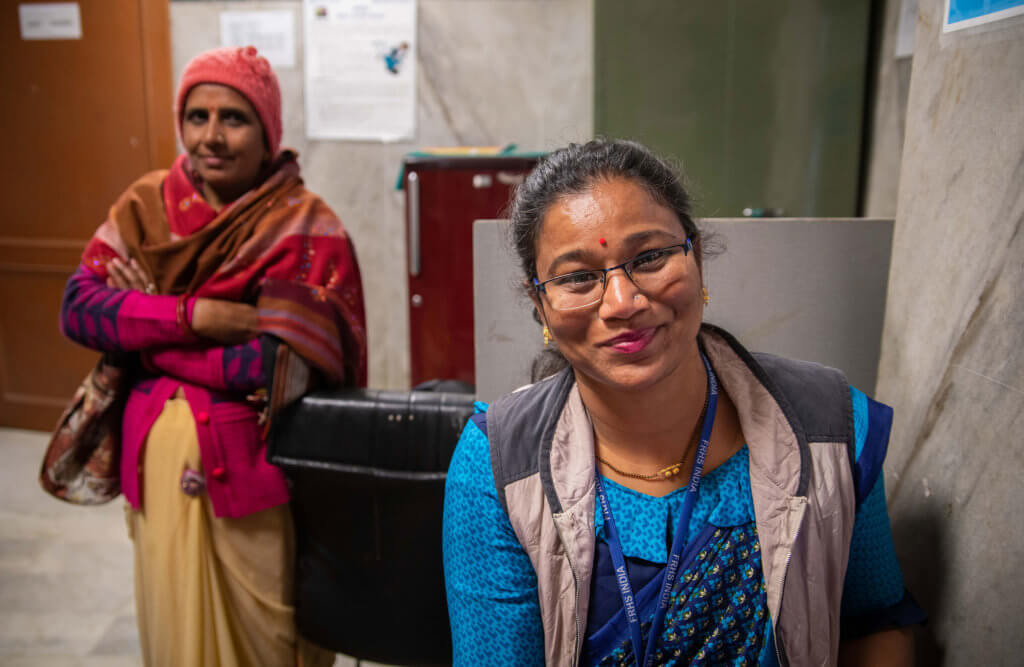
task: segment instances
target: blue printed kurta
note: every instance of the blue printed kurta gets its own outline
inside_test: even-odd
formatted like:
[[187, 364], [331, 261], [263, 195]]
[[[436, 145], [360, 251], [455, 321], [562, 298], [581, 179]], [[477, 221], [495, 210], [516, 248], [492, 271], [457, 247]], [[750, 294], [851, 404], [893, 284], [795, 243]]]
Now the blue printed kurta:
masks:
[[[444, 523], [444, 561], [455, 665], [544, 665], [544, 641], [535, 573], [496, 495], [485, 423], [486, 404], [477, 403], [478, 414], [467, 425], [451, 463], [446, 488]], [[776, 657], [767, 608], [749, 479], [749, 453], [746, 447], [704, 477], [689, 528], [689, 544], [659, 642], [662, 664], [725, 664], [776, 665]], [[880, 468], [865, 465], [873, 468], [857, 511], [841, 610], [844, 638], [891, 627], [921, 622], [925, 616], [904, 590], [902, 574], [893, 548]], [[603, 478], [640, 610], [646, 595], [656, 595], [684, 496], [682, 489], [662, 497], [647, 496]], [[631, 643], [621, 615], [622, 602], [611, 567], [600, 509], [594, 511], [597, 540], [582, 664], [634, 664]], [[851, 388], [857, 462], [861, 465], [869, 430], [868, 397]]]

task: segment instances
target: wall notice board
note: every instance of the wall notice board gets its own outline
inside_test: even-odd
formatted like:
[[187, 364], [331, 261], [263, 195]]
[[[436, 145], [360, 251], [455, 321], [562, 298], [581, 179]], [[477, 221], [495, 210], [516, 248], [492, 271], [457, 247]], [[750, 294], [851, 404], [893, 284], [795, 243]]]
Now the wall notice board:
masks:
[[303, 5], [305, 34], [305, 77], [306, 133], [310, 139], [389, 141], [409, 140], [415, 136], [416, 104], [416, 0], [305, 0]]

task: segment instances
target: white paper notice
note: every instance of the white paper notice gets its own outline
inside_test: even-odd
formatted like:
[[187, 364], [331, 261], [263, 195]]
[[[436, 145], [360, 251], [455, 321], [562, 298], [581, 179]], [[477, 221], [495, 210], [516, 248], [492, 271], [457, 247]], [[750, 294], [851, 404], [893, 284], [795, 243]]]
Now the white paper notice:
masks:
[[414, 138], [416, 107], [416, 0], [304, 0], [306, 133], [310, 139], [331, 139], [397, 141]]
[[222, 11], [220, 15], [221, 46], [253, 46], [275, 67], [296, 67], [296, 50], [294, 24], [294, 12], [290, 10], [260, 11]]
[[64, 3], [42, 3], [18, 4], [21, 36], [23, 40], [74, 40], [81, 39], [83, 35], [79, 5], [76, 1]]
[[896, 58], [908, 57], [913, 55], [918, 11], [918, 0], [902, 0], [898, 25], [896, 49], [894, 54]]

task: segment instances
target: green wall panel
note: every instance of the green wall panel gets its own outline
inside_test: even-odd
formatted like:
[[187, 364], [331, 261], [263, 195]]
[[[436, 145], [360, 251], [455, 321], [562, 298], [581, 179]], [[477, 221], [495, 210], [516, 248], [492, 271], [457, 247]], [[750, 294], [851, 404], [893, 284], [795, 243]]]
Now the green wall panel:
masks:
[[851, 216], [856, 215], [870, 10], [869, 0], [767, 2], [642, 0], [595, 0], [595, 131], [602, 135], [637, 139], [681, 162], [697, 200], [697, 213], [706, 216], [739, 216], [745, 207], [782, 208], [787, 216]]

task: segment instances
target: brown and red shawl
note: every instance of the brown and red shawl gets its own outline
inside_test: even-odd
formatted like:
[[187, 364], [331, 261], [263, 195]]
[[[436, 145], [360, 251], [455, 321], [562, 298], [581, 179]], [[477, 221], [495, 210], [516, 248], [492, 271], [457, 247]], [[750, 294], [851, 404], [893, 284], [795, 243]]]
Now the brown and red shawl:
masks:
[[367, 368], [365, 319], [359, 268], [354, 250], [339, 219], [321, 199], [304, 188], [293, 152], [286, 151], [272, 164], [267, 180], [218, 212], [206, 204], [190, 171], [187, 156], [181, 155], [169, 171], [151, 172], [132, 185], [115, 204], [108, 219], [87, 247], [82, 261], [101, 267], [114, 256], [136, 259], [153, 280], [159, 293], [240, 301], [258, 306], [261, 331], [278, 337], [331, 383], [365, 387]]

